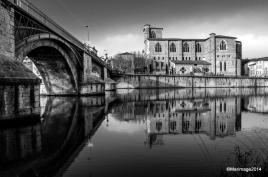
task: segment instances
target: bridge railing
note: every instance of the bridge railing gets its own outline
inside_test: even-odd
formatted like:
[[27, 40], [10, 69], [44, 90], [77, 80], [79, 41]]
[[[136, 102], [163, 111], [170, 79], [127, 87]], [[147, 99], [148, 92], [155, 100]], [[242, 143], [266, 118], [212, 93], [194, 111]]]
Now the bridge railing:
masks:
[[60, 26], [45, 14], [31, 3], [26, 0], [7, 0], [10, 2], [15, 6], [21, 8], [41, 23], [68, 41], [75, 45], [79, 48], [83, 50], [84, 48], [82, 47], [84, 47], [83, 43], [76, 38], [75, 37]]

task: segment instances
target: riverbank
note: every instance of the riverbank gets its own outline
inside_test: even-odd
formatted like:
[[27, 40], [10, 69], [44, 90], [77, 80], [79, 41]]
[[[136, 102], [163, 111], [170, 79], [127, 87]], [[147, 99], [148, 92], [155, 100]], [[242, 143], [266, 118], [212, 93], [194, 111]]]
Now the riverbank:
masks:
[[131, 74], [126, 74], [124, 75], [120, 75], [114, 76], [111, 78], [117, 82], [117, 89], [141, 88], [145, 89], [152, 88], [226, 88], [233, 87], [231, 88], [248, 87], [268, 87], [268, 78], [255, 78], [247, 77], [225, 76], [193, 76], [171, 75], [145, 75], [141, 74], [137, 75]]

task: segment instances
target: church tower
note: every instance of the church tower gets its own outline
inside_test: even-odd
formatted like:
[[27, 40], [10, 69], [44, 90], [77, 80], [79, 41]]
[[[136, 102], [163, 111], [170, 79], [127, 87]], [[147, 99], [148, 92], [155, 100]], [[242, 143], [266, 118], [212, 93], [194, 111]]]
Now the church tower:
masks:
[[162, 38], [162, 34], [163, 28], [159, 28], [153, 27], [149, 24], [147, 24], [143, 26], [145, 27], [143, 29], [144, 35], [144, 40], [148, 39], [161, 38]]
[[150, 30], [151, 26], [149, 24], [145, 24], [147, 25], [144, 25], [143, 31], [144, 35], [144, 40], [148, 39], [149, 37], [150, 39]]

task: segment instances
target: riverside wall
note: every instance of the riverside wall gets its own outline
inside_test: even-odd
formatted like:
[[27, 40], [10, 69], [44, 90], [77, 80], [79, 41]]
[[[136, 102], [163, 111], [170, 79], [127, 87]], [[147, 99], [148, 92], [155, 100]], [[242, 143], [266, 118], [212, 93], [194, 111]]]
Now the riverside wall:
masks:
[[170, 75], [135, 75], [127, 74], [125, 75], [120, 75], [114, 76], [111, 78], [117, 82], [117, 89], [140, 88], [144, 89], [147, 88], [228, 88], [233, 87], [231, 88], [248, 87], [268, 87], [268, 78], [254, 78], [246, 77], [224, 76], [192, 76]]

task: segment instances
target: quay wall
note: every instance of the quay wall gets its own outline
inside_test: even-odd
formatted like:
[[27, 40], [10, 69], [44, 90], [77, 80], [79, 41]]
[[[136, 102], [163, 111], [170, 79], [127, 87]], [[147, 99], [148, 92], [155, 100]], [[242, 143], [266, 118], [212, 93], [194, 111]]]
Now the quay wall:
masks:
[[34, 84], [20, 85], [11, 84], [9, 85], [0, 85], [0, 120], [4, 120], [17, 119], [21, 118], [26, 117], [29, 115], [39, 115], [40, 113], [40, 87], [38, 84]]
[[268, 78], [255, 78], [245, 77], [223, 76], [196, 76], [162, 75], [135, 75], [127, 74], [125, 75], [120, 75], [111, 77], [117, 82], [116, 88], [118, 89], [139, 88], [143, 89], [148, 88], [225, 88], [254, 87], [268, 87]]

